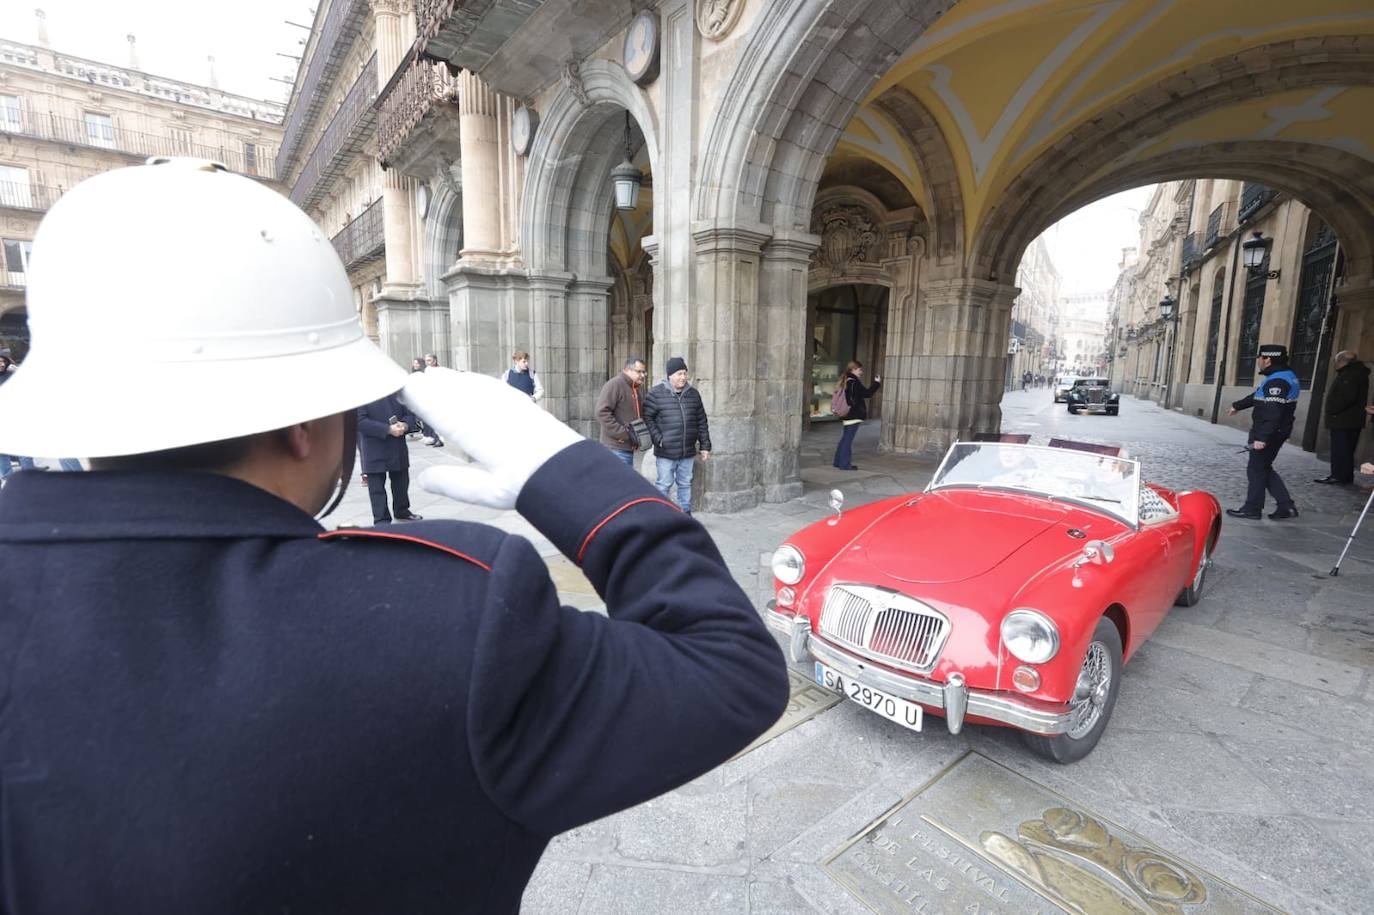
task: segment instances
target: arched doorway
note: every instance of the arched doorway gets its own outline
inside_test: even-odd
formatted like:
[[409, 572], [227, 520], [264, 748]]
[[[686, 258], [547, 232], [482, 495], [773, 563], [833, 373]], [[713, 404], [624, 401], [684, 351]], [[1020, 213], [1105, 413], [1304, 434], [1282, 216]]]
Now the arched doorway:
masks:
[[[528, 311], [509, 326], [512, 337], [523, 335], [545, 382], [547, 407], [583, 434], [596, 435], [595, 400], [603, 383], [618, 367], [616, 349], [649, 359], [651, 354], [631, 352], [642, 335], [643, 309], [634, 315], [636, 297], [642, 305], [644, 270], [649, 270], [640, 241], [652, 230], [656, 214], [652, 193], [641, 188], [639, 204], [633, 212], [616, 210], [610, 172], [627, 154], [644, 175], [652, 175], [658, 155], [654, 118], [642, 92], [618, 64], [595, 59], [580, 67], [578, 83], [566, 85], [550, 106], [539, 127], [529, 158], [520, 212], [520, 241], [528, 269]], [[612, 315], [617, 313], [622, 326], [614, 326]]]

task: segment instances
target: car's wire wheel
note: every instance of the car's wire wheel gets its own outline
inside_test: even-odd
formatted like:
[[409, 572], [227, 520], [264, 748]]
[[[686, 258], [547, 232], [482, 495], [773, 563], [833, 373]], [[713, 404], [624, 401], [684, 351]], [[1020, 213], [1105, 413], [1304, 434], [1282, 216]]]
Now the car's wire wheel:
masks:
[[1093, 641], [1088, 649], [1076, 683], [1073, 696], [1069, 703], [1071, 715], [1067, 736], [1073, 739], [1081, 739], [1094, 729], [1104, 712], [1111, 690], [1114, 665], [1110, 661], [1107, 647], [1101, 642]]

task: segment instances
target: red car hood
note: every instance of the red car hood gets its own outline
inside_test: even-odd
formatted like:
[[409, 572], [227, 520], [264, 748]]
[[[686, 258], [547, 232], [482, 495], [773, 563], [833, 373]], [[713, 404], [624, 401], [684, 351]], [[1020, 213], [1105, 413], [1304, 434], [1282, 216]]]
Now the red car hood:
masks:
[[[997, 505], [995, 500], [957, 493], [933, 493], [901, 506], [880, 519], [851, 544], [844, 565], [853, 560], [866, 561], [881, 573], [899, 581], [928, 584], [954, 583], [987, 574], [1051, 527], [1064, 520], [1063, 509], [1018, 498], [1013, 504]], [[1055, 544], [1067, 551], [1068, 544]]]

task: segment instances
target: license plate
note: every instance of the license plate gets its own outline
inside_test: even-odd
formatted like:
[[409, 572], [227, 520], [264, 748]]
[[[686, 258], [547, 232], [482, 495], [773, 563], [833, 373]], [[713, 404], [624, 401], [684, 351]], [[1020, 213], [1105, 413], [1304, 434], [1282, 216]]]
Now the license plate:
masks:
[[821, 686], [839, 693], [879, 715], [914, 731], [921, 731], [924, 709], [919, 704], [900, 698], [845, 677], [822, 663], [815, 662], [815, 680]]

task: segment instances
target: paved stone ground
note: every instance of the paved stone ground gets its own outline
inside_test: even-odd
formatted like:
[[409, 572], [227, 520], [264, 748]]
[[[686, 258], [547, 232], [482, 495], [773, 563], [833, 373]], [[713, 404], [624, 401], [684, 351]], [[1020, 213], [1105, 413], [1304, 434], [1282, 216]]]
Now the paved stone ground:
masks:
[[[1073, 766], [1050, 765], [1029, 754], [1010, 731], [975, 726], [952, 738], [935, 718], [917, 735], [843, 701], [669, 795], [556, 838], [524, 897], [526, 913], [861, 913], [871, 911], [819, 865], [896, 804], [912, 795], [972, 748], [1266, 902], [1295, 913], [1374, 913], [1374, 597], [1374, 519], [1334, 580], [1326, 575], [1365, 501], [1357, 492], [1312, 484], [1328, 468], [1313, 456], [1286, 446], [1277, 463], [1303, 512], [1297, 521], [1226, 522], [1205, 598], [1197, 608], [1177, 608], [1128, 666], [1110, 728], [1091, 757]], [[1228, 507], [1240, 504], [1244, 489], [1243, 434], [1163, 411], [1149, 402], [1126, 400], [1121, 417], [1071, 416], [1043, 390], [1010, 393], [1004, 403], [1005, 430], [1127, 444], [1150, 479], [1174, 487], [1208, 489]], [[774, 546], [799, 527], [825, 516], [827, 491], [840, 484], [850, 505], [922, 487], [934, 468], [897, 456], [876, 454], [876, 423], [859, 433], [855, 473], [829, 468], [838, 428], [812, 432], [804, 445], [804, 497], [733, 516], [702, 516], [742, 586], [762, 604], [772, 583], [765, 563]], [[461, 506], [415, 491], [413, 509], [427, 516], [484, 520], [531, 537], [548, 562], [568, 604], [596, 610], [600, 601], [574, 567], [516, 515]], [[347, 499], [340, 523], [369, 523], [366, 494], [358, 489]], [[415, 468], [454, 459], [448, 451], [412, 444]]]

